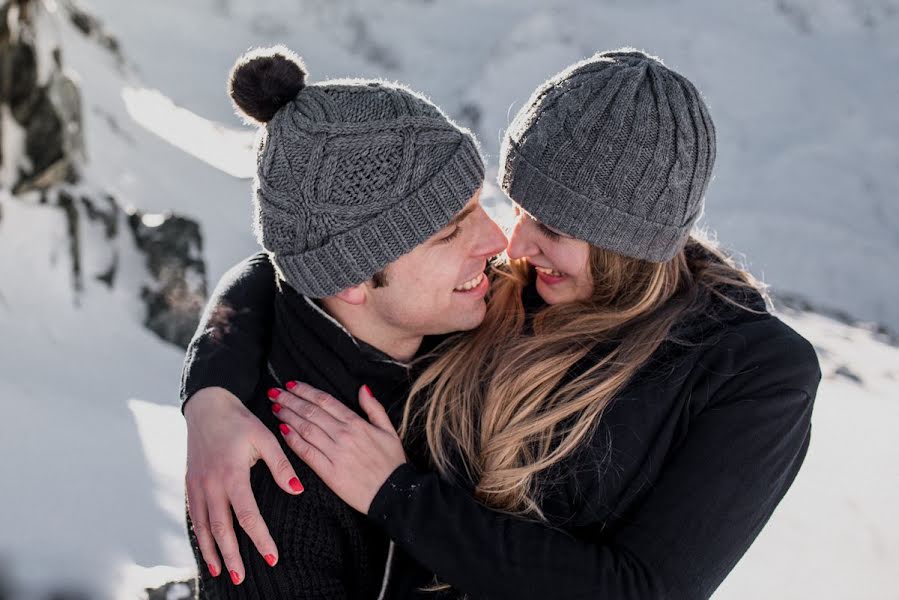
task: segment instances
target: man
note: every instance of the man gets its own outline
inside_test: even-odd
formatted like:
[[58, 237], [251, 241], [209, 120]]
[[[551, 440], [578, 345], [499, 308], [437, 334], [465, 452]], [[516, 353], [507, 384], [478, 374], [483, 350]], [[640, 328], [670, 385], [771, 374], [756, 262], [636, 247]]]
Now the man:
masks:
[[[400, 86], [374, 81], [345, 80], [305, 85], [305, 66], [288, 49], [275, 48], [246, 54], [231, 73], [231, 94], [241, 113], [265, 126], [260, 135], [255, 186], [256, 226], [260, 242], [271, 259], [280, 285], [272, 315], [207, 315], [189, 350], [184, 381], [200, 381], [205, 364], [198, 356], [213, 356], [222, 328], [240, 328], [242, 319], [271, 318], [275, 326], [266, 356], [240, 356], [264, 367], [265, 376], [258, 382], [235, 381], [229, 390], [183, 387], [184, 411], [188, 426], [187, 494], [193, 546], [201, 569], [200, 597], [366, 598], [384, 594], [388, 539], [332, 493], [274, 434], [278, 425], [265, 396], [299, 378], [338, 397], [353, 398], [358, 387], [367, 384], [390, 412], [402, 404], [409, 384], [408, 364], [428, 336], [475, 328], [485, 316], [486, 260], [503, 250], [507, 240], [478, 204], [484, 166], [471, 134], [457, 127], [426, 99]], [[223, 577], [219, 550], [231, 583]], [[237, 397], [255, 398], [247, 407]], [[232, 509], [240, 527], [233, 527]], [[215, 297], [209, 305], [225, 304]]]

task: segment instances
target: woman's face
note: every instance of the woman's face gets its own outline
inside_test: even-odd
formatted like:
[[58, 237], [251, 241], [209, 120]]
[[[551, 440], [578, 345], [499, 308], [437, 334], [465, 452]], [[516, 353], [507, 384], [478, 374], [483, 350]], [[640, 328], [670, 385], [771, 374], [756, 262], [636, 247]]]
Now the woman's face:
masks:
[[555, 304], [589, 299], [593, 292], [593, 279], [589, 262], [589, 246], [587, 242], [570, 237], [538, 221], [516, 205], [516, 221], [510, 237], [507, 253], [510, 259], [525, 258], [536, 271], [538, 292], [546, 303]]

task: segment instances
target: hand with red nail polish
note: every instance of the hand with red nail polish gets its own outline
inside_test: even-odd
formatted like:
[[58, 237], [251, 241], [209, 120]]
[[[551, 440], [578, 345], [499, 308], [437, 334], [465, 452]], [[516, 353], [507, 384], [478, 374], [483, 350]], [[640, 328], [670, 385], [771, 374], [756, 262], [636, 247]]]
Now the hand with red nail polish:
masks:
[[202, 555], [212, 576], [216, 577], [223, 572], [222, 563], [235, 584], [241, 583], [245, 572], [234, 530], [232, 513], [243, 516], [239, 521], [246, 524], [244, 529], [261, 555], [271, 565], [270, 557], [277, 557], [278, 550], [259, 511], [250, 483], [250, 468], [260, 459], [266, 463], [281, 488], [292, 496], [302, 492], [302, 485], [275, 435], [247, 409], [239, 399], [222, 388], [205, 388], [192, 396], [186, 404], [184, 412], [187, 423], [188, 448], [186, 485], [189, 517]]
[[366, 513], [376, 493], [394, 470], [407, 460], [398, 435], [382, 405], [375, 399], [370, 388], [366, 385], [359, 390], [359, 402], [369, 419], [365, 420], [335, 398], [302, 382], [291, 382], [284, 386], [290, 391], [278, 395], [279, 409], [276, 413], [280, 423], [279, 428], [287, 445], [320, 476], [326, 485], [348, 504], [362, 513]]

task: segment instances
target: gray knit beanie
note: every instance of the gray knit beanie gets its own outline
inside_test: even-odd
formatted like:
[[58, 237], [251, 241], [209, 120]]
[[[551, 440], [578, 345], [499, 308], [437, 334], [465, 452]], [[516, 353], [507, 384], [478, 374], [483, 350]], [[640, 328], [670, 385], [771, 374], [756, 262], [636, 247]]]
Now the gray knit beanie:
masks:
[[703, 197], [711, 176], [716, 150], [714, 125], [699, 92], [685, 77], [665, 67], [659, 59], [629, 48], [597, 54], [562, 71], [539, 87], [515, 118], [503, 141], [498, 181], [510, 198], [539, 220], [588, 243], [628, 256], [655, 262], [669, 261], [684, 245], [702, 209]]
[[230, 75], [230, 94], [240, 112], [260, 125], [255, 182], [255, 225], [258, 241], [269, 253], [282, 276], [296, 291], [311, 297], [326, 297], [365, 281], [447, 225], [483, 183], [484, 166], [473, 135], [453, 123], [438, 108], [422, 96], [398, 84], [358, 79], [335, 80], [306, 85], [306, 68], [295, 54], [281, 46], [248, 52], [238, 60]]

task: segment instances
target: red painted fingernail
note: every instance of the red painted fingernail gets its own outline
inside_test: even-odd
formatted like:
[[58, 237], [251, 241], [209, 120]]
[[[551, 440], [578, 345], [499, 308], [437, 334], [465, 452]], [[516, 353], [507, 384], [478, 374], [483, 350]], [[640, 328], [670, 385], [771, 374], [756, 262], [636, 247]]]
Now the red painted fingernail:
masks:
[[296, 388], [297, 382], [295, 381], [290, 381], [286, 383], [286, 387], [288, 390], [292, 390], [295, 386]]
[[297, 477], [292, 477], [289, 482], [290, 487], [296, 492], [301, 492], [305, 489]]
[[265, 561], [267, 562], [269, 566], [273, 567], [277, 561], [276, 557], [272, 554], [268, 554], [264, 556]]
[[272, 406], [272, 411], [276, 413], [279, 413], [282, 407], [283, 406], [276, 402]]
[[374, 396], [371, 390], [367, 384], [366, 383], [363, 387], [365, 391], [370, 397], [374, 397]]
[[232, 582], [232, 583], [236, 585], [240, 583], [240, 577], [239, 575], [236, 571], [232, 570], [230, 571], [230, 575]]
[[270, 388], [267, 394], [270, 399], [275, 399], [279, 396], [280, 392], [277, 388]]
[[213, 577], [217, 577], [219, 573], [213, 564], [209, 563], [207, 565], [210, 573]]
[[283, 435], [287, 435], [290, 433], [290, 429], [286, 424], [282, 423], [278, 426], [280, 430]]

